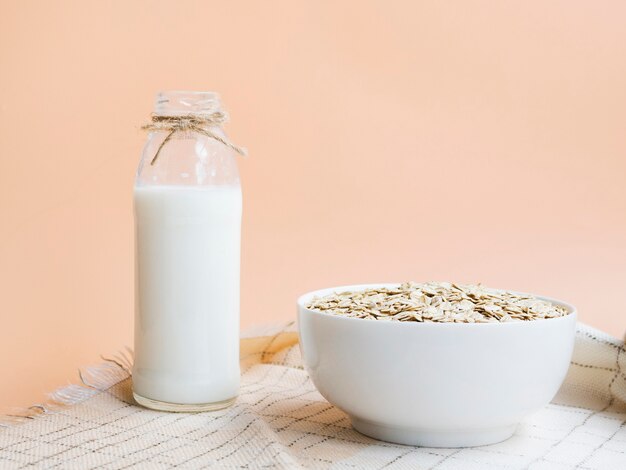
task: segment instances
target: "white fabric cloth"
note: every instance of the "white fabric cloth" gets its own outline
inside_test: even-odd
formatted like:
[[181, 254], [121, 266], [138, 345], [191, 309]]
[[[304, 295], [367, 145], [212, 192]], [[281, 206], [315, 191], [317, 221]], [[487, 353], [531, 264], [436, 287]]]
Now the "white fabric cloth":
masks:
[[120, 356], [112, 362], [83, 371], [82, 378], [86, 386], [74, 386], [55, 393], [50, 403], [21, 413], [24, 417], [5, 417], [5, 427], [0, 428], [0, 468], [124, 469], [129, 468], [234, 468], [409, 469], [577, 469], [626, 470], [626, 355], [623, 342], [579, 324], [574, 355], [566, 381], [553, 403], [524, 421], [511, 439], [495, 445], [461, 449], [434, 449], [404, 446], [372, 440], [353, 430], [346, 415], [323, 399], [315, 389], [302, 367], [295, 333], [289, 330], [242, 340], [242, 385], [240, 397], [234, 406], [223, 411], [194, 414], [162, 413], [139, 407], [133, 403], [127, 360]]

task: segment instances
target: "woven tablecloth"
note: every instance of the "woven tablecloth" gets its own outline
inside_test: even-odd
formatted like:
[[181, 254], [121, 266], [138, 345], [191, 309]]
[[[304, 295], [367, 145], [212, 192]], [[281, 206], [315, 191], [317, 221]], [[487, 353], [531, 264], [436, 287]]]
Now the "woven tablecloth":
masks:
[[67, 387], [52, 394], [50, 402], [4, 416], [0, 430], [0, 468], [118, 469], [137, 468], [234, 468], [439, 469], [577, 469], [626, 470], [626, 355], [623, 342], [579, 324], [574, 355], [566, 381], [553, 403], [524, 421], [511, 439], [495, 445], [461, 449], [435, 449], [404, 446], [373, 440], [353, 430], [347, 416], [322, 398], [303, 369], [293, 326], [242, 340], [242, 388], [236, 404], [225, 410], [195, 414], [157, 412], [137, 406], [131, 397], [130, 354], [117, 355], [103, 364], [80, 371], [83, 384]]

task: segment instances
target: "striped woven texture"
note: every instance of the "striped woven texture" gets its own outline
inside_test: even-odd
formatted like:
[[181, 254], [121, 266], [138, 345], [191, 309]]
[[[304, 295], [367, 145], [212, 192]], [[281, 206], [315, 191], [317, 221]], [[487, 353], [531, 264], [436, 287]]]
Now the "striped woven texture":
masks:
[[83, 385], [66, 388], [53, 394], [49, 403], [5, 416], [0, 431], [0, 468], [117, 469], [277, 468], [364, 469], [575, 469], [626, 470], [626, 353], [622, 342], [583, 325], [579, 325], [574, 356], [566, 382], [553, 403], [523, 422], [512, 439], [496, 445], [463, 449], [433, 449], [404, 446], [372, 440], [353, 430], [346, 415], [321, 398], [302, 367], [296, 335], [289, 327], [274, 333], [242, 339], [242, 388], [237, 403], [226, 410], [195, 414], [175, 414], [152, 411], [133, 404], [129, 373], [130, 359], [120, 356], [102, 365], [82, 370]]

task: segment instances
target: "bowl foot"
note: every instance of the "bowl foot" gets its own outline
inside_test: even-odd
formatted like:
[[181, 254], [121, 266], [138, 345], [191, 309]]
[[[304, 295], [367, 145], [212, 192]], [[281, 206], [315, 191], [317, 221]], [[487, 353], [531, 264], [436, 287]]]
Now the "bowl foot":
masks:
[[513, 425], [456, 432], [433, 430], [404, 428], [381, 425], [351, 417], [353, 427], [362, 434], [380, 440], [399, 444], [426, 447], [446, 447], [450, 448], [479, 446], [493, 444], [503, 441], [511, 437], [515, 431], [517, 425]]

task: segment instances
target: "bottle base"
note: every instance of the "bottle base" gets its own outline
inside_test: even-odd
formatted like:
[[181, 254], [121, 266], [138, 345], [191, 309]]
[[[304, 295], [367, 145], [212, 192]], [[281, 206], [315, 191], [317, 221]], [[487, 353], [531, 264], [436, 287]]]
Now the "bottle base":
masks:
[[133, 392], [133, 397], [138, 404], [147, 408], [160, 411], [193, 413], [198, 412], [214, 411], [226, 408], [230, 406], [235, 402], [237, 397], [233, 397], [223, 401], [211, 403], [199, 404], [181, 404], [169, 403], [151, 399], [137, 394], [138, 393]]

